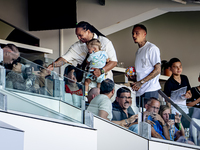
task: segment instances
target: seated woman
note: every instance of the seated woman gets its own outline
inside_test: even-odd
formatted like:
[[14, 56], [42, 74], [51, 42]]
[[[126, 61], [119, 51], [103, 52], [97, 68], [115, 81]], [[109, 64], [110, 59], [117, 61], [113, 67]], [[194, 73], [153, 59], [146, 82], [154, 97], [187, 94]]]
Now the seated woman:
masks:
[[[159, 113], [161, 117], [162, 117], [166, 124], [166, 125], [168, 128], [170, 136], [170, 140], [173, 140], [178, 142], [187, 143], [193, 145], [195, 144], [191, 141], [186, 139], [185, 134], [184, 128], [181, 122], [181, 117], [177, 112], [176, 114], [173, 118], [172, 120], [170, 117], [170, 109], [169, 106], [165, 105], [161, 105], [160, 108], [160, 109]], [[171, 130], [173, 125], [175, 125], [173, 135], [172, 134], [170, 131], [170, 128]], [[171, 114], [171, 115], [175, 115], [173, 114]]]
[[39, 65], [37, 67], [40, 72], [39, 71], [39, 76], [36, 77], [35, 84], [35, 88], [37, 91], [37, 93], [50, 96], [53, 96], [53, 80], [52, 80], [50, 75], [50, 71], [46, 69], [46, 67], [45, 63], [41, 60], [36, 60], [33, 62]]
[[11, 71], [7, 74], [6, 79], [6, 87], [9, 88], [20, 90], [25, 90], [26, 88], [26, 82], [23, 76], [22, 71], [22, 64], [20, 62], [20, 58], [14, 61], [13, 62], [11, 66]]
[[82, 86], [77, 83], [76, 74], [77, 71], [75, 67], [71, 65], [69, 65], [65, 68], [64, 75], [65, 85], [65, 89], [66, 93], [76, 94], [77, 95], [82, 96], [83, 94], [82, 90]]
[[[161, 105], [159, 113], [161, 117], [162, 117], [165, 122], [168, 129], [170, 131], [171, 128], [172, 130], [172, 126], [176, 126], [174, 128], [174, 134], [173, 136], [171, 132], [169, 132], [170, 138], [170, 140], [174, 140], [173, 139], [176, 141], [179, 137], [184, 136], [184, 127], [183, 127], [181, 122], [181, 118], [177, 112], [175, 116], [172, 120], [172, 118], [170, 118], [171, 113], [170, 115], [170, 107], [166, 105]], [[174, 115], [173, 113], [172, 115]]]

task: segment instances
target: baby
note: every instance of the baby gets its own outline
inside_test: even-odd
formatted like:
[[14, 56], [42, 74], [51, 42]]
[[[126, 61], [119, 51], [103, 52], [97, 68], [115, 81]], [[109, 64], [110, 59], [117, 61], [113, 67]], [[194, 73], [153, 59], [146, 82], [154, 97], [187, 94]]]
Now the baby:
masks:
[[90, 82], [93, 80], [97, 82], [97, 87], [100, 88], [101, 83], [105, 78], [105, 73], [101, 74], [99, 77], [95, 78], [92, 72], [95, 71], [91, 68], [97, 68], [102, 69], [106, 64], [109, 60], [108, 56], [105, 51], [102, 51], [101, 49], [101, 45], [100, 41], [96, 39], [92, 39], [87, 43], [88, 53], [90, 54], [87, 60], [87, 64], [89, 64], [89, 72], [91, 72], [87, 74], [85, 82], [85, 96], [87, 96]]

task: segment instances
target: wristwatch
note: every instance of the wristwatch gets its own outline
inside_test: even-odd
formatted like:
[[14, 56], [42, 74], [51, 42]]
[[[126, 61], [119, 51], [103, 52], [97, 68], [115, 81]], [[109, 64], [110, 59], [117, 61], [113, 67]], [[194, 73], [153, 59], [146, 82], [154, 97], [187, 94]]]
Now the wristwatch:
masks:
[[102, 74], [106, 73], [105, 72], [103, 68], [100, 68], [101, 75]]
[[140, 83], [143, 84], [146, 82], [143, 80], [141, 80]]

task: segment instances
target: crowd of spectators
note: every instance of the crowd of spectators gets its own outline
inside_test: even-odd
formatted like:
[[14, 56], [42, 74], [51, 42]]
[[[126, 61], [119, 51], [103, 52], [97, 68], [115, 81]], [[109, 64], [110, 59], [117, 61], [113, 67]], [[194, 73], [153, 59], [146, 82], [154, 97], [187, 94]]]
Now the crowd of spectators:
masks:
[[42, 94], [44, 95], [53, 96], [53, 82], [52, 77], [50, 71], [45, 68], [47, 67], [43, 61], [39, 59], [32, 62], [33, 63], [26, 64], [26, 65], [21, 62], [23, 62], [19, 56], [17, 59], [12, 62], [9, 66], [10, 66], [10, 68], [6, 70], [6, 88], [25, 91], [33, 93]]
[[[147, 29], [144, 25], [138, 24], [133, 26], [132, 35], [134, 41], [139, 47], [136, 53], [135, 65], [136, 73], [135, 77], [128, 76], [129, 80], [133, 81], [130, 88], [122, 87], [115, 91], [115, 85], [112, 79], [112, 74], [111, 70], [116, 66], [117, 62], [116, 52], [110, 40], [108, 39], [93, 26], [86, 22], [79, 22], [76, 27], [76, 34], [79, 40], [78, 42], [74, 43], [64, 55], [48, 66], [41, 60], [37, 60], [33, 61], [33, 64], [37, 64], [37, 67], [30, 66], [25, 68], [19, 57], [19, 52], [15, 45], [6, 45], [0, 52], [1, 54], [3, 51], [3, 58], [0, 59], [5, 64], [11, 64], [11, 70], [7, 72], [6, 81], [6, 87], [19, 90], [27, 91], [44, 95], [53, 96], [54, 83], [50, 71], [55, 67], [59, 67], [66, 63], [71, 63], [74, 65], [69, 65], [64, 69], [65, 92], [82, 96], [87, 96], [88, 101], [86, 103], [87, 110], [96, 115], [106, 120], [128, 129], [138, 134], [138, 114], [135, 113], [132, 108], [132, 99], [131, 92], [136, 90], [136, 101], [134, 101], [139, 108], [144, 106], [143, 118], [141, 119], [151, 125], [151, 136], [157, 138], [182, 142], [194, 143], [185, 137], [185, 128], [190, 128], [190, 122], [168, 101], [164, 102], [159, 100], [158, 92], [161, 88], [159, 81], [159, 76], [161, 72], [161, 68], [160, 49], [154, 44], [146, 40]], [[169, 68], [172, 73], [171, 77], [166, 82], [164, 88], [164, 92], [177, 106], [181, 108], [183, 112], [191, 117], [193, 116], [193, 109], [188, 109], [188, 106], [193, 107], [200, 107], [200, 86], [191, 88], [188, 77], [182, 74], [182, 62], [177, 58], [172, 58], [169, 62]], [[78, 67], [85, 70], [85, 62], [90, 63], [89, 75], [84, 78], [84, 71], [81, 74]], [[97, 83], [97, 87], [91, 88], [89, 91], [89, 83], [94, 79]], [[83, 87], [77, 82], [85, 83], [86, 87], [86, 94]], [[115, 101], [112, 103], [111, 99], [116, 91]], [[195, 118], [200, 119], [199, 115], [195, 115]], [[102, 52], [97, 56], [97, 52]], [[198, 80], [200, 83], [200, 74]], [[103, 65], [99, 64], [100, 61]]]

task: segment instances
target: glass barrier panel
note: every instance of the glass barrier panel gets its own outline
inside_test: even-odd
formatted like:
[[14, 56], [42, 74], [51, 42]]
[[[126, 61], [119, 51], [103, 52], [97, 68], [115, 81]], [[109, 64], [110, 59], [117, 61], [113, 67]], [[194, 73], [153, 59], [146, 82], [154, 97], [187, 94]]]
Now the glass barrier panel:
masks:
[[[9, 64], [5, 65], [6, 68], [10, 68], [11, 69], [6, 69], [4, 77], [6, 76], [6, 78], [5, 85], [6, 89], [11, 90], [25, 94], [30, 95], [32, 95], [28, 97], [39, 97], [39, 99], [44, 98], [48, 99], [50, 103], [53, 101], [61, 101], [72, 105], [83, 110], [85, 109], [85, 100], [87, 100], [88, 99], [84, 97], [84, 86], [81, 82], [79, 83], [77, 82], [75, 78], [71, 78], [70, 76], [65, 77], [62, 75], [60, 75], [53, 71], [51, 71], [47, 69], [47, 65], [43, 60], [39, 59], [33, 60], [33, 62], [30, 61], [22, 57], [19, 57], [18, 59], [11, 64]], [[79, 122], [84, 120], [83, 119], [83, 112], [77, 114], [82, 118], [78, 118]], [[65, 82], [70, 80], [70, 81], [74, 81], [67, 86], [66, 86]], [[59, 107], [53, 109], [59, 112]], [[74, 91], [72, 92], [66, 92], [66, 87], [68, 91]], [[38, 103], [37, 98], [33, 100]], [[67, 112], [69, 117], [71, 112]], [[47, 106], [51, 105], [51, 104], [46, 104]], [[75, 66], [74, 68], [76, 70], [77, 70]], [[67, 115], [66, 112], [65, 115]]]
[[[146, 134], [146, 136], [150, 134], [151, 134], [151, 137], [168, 140], [184, 143], [194, 145], [200, 146], [199, 138], [200, 136], [200, 120], [199, 122], [200, 116], [200, 110], [199, 108], [189, 107], [185, 105], [176, 104], [176, 105], [172, 104], [170, 105], [165, 103], [165, 99], [158, 100], [154, 99], [150, 99], [145, 103], [142, 114], [141, 114], [143, 118], [142, 121], [146, 130]], [[151, 128], [151, 132], [147, 132], [150, 130], [147, 130], [147, 129]], [[144, 124], [146, 123], [150, 125], [148, 125]], [[145, 130], [142, 131], [145, 133]], [[141, 127], [140, 125], [139, 128]]]

